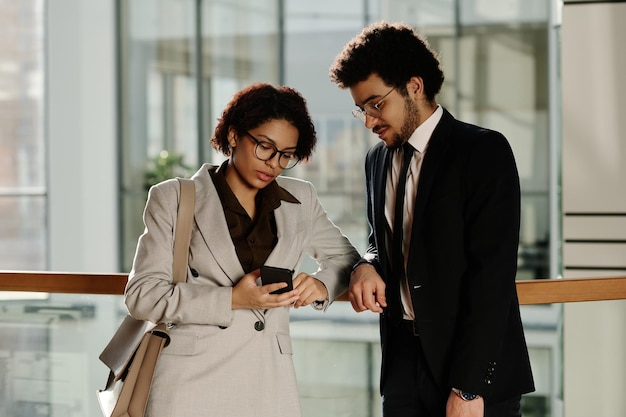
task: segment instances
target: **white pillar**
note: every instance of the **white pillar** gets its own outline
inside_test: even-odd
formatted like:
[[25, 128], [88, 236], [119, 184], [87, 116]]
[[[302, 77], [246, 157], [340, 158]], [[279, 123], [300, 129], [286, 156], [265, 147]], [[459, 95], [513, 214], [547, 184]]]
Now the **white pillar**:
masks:
[[115, 2], [111, 0], [56, 0], [47, 2], [48, 15], [47, 28], [47, 73], [48, 172], [49, 230], [49, 268], [54, 271], [93, 272], [114, 272], [118, 270], [118, 216], [116, 110]]
[[[594, 277], [626, 275], [626, 172], [626, 78], [626, 58], [622, 41], [626, 38], [626, 3], [604, 2], [577, 4], [573, 2], [565, 4], [563, 11], [562, 38], [563, 138], [563, 191], [564, 277]], [[566, 417], [608, 417], [623, 416], [626, 408], [626, 301], [571, 303], [564, 306], [564, 407]]]

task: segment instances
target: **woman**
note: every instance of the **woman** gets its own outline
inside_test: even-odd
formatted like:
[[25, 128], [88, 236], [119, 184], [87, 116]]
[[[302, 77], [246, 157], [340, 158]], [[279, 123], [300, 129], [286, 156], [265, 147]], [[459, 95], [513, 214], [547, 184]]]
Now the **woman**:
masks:
[[[301, 415], [289, 333], [289, 308], [311, 305], [323, 311], [347, 286], [349, 270], [360, 257], [348, 240], [330, 220], [318, 200], [314, 187], [305, 181], [279, 176], [284, 170], [311, 156], [316, 141], [315, 132], [305, 101], [297, 91], [287, 87], [255, 84], [237, 93], [224, 110], [211, 140], [213, 147], [229, 158], [218, 167], [206, 164], [193, 176], [196, 192], [195, 221], [192, 233], [187, 283], [171, 284], [172, 242], [179, 190], [178, 180], [169, 180], [152, 187], [144, 213], [145, 231], [140, 238], [125, 294], [127, 307], [134, 317], [158, 323], [172, 323], [171, 341], [159, 360], [145, 416], [293, 417]], [[270, 294], [286, 286], [284, 282], [262, 285], [259, 269], [263, 264], [297, 271], [307, 254], [317, 261], [319, 268], [316, 274], [298, 273], [293, 280], [293, 290], [279, 294]]]

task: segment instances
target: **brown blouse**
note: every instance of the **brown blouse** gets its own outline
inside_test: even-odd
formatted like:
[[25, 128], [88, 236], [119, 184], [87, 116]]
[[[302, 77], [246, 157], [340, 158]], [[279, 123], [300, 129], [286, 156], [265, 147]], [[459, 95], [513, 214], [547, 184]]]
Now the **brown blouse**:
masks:
[[281, 205], [281, 200], [293, 203], [301, 204], [293, 195], [278, 185], [274, 180], [266, 187], [258, 191], [256, 198], [256, 219], [251, 219], [226, 182], [225, 174], [228, 164], [227, 160], [219, 167], [210, 168], [210, 174], [220, 198], [228, 228], [239, 260], [245, 273], [249, 273], [263, 265], [276, 244], [277, 240], [277, 234], [274, 210]]

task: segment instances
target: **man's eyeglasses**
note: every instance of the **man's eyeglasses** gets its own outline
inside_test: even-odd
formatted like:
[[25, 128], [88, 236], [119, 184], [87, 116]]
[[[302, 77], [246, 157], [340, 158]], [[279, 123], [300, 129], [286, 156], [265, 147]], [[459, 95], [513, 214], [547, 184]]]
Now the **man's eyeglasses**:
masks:
[[363, 110], [359, 108], [352, 111], [352, 115], [364, 123], [366, 122], [366, 115], [376, 118], [382, 117], [382, 105], [384, 100], [395, 88], [395, 87], [385, 94], [375, 103], [368, 102], [363, 106]]
[[246, 135], [256, 144], [254, 151], [255, 155], [259, 160], [266, 161], [271, 160], [277, 154], [279, 154], [278, 165], [284, 169], [289, 169], [294, 167], [300, 160], [300, 159], [295, 153], [287, 151], [279, 151], [274, 144], [266, 141], [261, 141], [254, 137], [250, 132], [246, 131]]

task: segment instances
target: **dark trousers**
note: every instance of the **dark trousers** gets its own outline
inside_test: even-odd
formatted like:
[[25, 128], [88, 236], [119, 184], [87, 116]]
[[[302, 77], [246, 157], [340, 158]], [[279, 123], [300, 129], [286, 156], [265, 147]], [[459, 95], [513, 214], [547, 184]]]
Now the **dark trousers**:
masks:
[[[447, 400], [450, 393], [450, 386], [442, 390], [437, 386], [427, 365], [421, 345], [419, 337], [414, 335], [411, 322], [404, 321], [398, 326], [387, 325], [387, 341], [383, 358], [385, 365], [383, 380], [381, 386], [383, 417], [445, 417]], [[485, 417], [521, 417], [520, 404], [520, 396], [506, 401], [492, 404], [485, 403]]]

